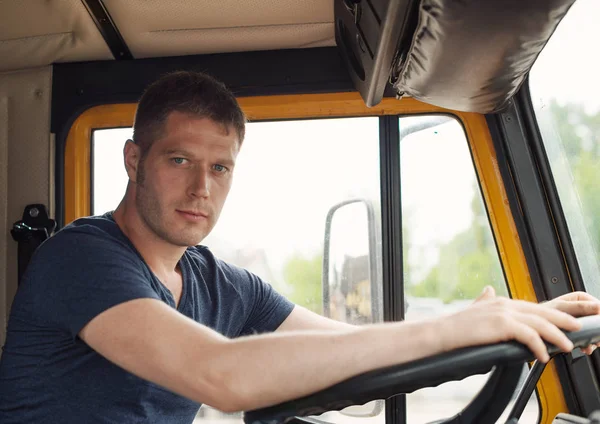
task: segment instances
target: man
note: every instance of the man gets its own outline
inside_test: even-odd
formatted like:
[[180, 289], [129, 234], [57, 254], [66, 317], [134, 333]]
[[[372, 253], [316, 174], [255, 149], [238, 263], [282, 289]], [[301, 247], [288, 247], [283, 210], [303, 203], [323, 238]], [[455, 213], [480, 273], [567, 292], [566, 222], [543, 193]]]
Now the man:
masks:
[[426, 321], [371, 325], [358, 328], [321, 317], [287, 301], [256, 276], [216, 259], [206, 247], [197, 247], [215, 225], [230, 188], [237, 156], [244, 138], [245, 118], [232, 94], [222, 84], [202, 74], [181, 72], [166, 76], [149, 87], [142, 97], [136, 114], [133, 139], [124, 146], [124, 161], [129, 180], [126, 194], [114, 213], [77, 220], [44, 243], [34, 256], [13, 303], [0, 370], [0, 421], [4, 423], [110, 423], [114, 422], [191, 423], [202, 402], [225, 411], [251, 410], [306, 395], [366, 371], [428, 356], [461, 347], [515, 339], [529, 346], [541, 361], [549, 360], [543, 339], [569, 351], [573, 346], [559, 329], [577, 330], [579, 324], [571, 315], [600, 314], [600, 302], [585, 294], [573, 294], [543, 305], [497, 298], [490, 288], [470, 308], [446, 317]]

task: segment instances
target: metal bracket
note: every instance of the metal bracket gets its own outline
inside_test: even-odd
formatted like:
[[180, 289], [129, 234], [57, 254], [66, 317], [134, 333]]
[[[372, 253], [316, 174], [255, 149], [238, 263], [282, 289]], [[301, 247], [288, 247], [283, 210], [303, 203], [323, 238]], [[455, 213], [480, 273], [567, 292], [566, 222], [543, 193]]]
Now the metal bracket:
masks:
[[42, 204], [31, 204], [26, 206], [23, 213], [22, 220], [15, 222], [11, 230], [11, 234], [14, 240], [18, 242], [18, 281], [20, 282], [33, 253], [41, 243], [50, 237], [56, 228], [56, 221], [49, 218], [46, 206]]

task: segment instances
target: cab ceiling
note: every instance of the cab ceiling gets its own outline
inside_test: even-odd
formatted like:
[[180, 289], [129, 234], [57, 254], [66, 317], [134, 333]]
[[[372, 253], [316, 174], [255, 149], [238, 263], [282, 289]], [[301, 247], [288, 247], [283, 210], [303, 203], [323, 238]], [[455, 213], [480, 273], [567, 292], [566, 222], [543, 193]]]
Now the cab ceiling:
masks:
[[[103, 0], [104, 5], [134, 58], [144, 58], [230, 52], [335, 46], [333, 0], [168, 0]], [[0, 72], [48, 65], [52, 63], [115, 59], [82, 0], [0, 0]]]

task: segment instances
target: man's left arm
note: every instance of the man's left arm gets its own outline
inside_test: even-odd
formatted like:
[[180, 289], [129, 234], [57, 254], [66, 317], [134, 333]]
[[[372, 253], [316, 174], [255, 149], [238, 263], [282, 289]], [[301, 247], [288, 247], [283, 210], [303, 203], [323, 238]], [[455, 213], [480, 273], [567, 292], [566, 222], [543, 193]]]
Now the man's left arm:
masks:
[[276, 332], [307, 330], [331, 330], [333, 331], [354, 328], [353, 325], [327, 318], [311, 311], [299, 305], [295, 305], [293, 310], [277, 329]]
[[[354, 327], [352, 325], [324, 317], [298, 305], [296, 305], [291, 313], [275, 331], [321, 330], [341, 330]], [[578, 317], [600, 314], [600, 301], [588, 293], [584, 292], [573, 292], [558, 297], [543, 304], [547, 306], [568, 313], [573, 316]], [[583, 352], [590, 355], [600, 344], [596, 345], [592, 345], [582, 349]]]

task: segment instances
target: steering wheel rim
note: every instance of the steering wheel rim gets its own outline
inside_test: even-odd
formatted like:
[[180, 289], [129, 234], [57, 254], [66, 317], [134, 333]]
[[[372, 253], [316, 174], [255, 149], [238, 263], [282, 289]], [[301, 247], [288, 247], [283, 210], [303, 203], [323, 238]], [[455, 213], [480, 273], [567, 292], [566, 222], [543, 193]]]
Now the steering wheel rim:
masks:
[[[315, 393], [268, 407], [246, 412], [243, 419], [246, 424], [281, 423], [288, 422], [295, 417], [318, 415], [328, 411], [338, 411], [350, 405], [361, 405], [373, 400], [386, 399], [399, 394], [407, 394], [426, 387], [433, 387], [445, 382], [460, 380], [471, 375], [484, 374], [496, 368], [495, 373], [510, 373], [513, 380], [515, 367], [521, 370], [523, 364], [535, 359], [533, 353], [524, 345], [514, 341], [459, 349], [406, 363], [374, 370], [351, 378]], [[578, 332], [564, 332], [577, 348], [600, 342], [600, 315], [578, 318], [582, 325]], [[548, 351], [551, 357], [563, 353], [555, 345], [547, 344]], [[509, 391], [509, 400], [516, 387], [511, 384], [500, 390]], [[469, 405], [476, 404], [483, 390]]]

